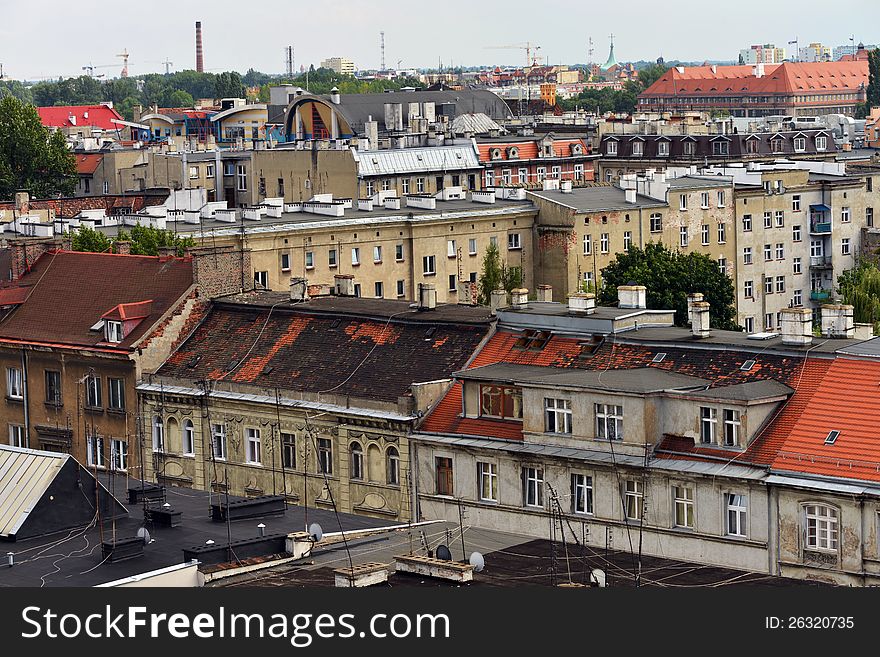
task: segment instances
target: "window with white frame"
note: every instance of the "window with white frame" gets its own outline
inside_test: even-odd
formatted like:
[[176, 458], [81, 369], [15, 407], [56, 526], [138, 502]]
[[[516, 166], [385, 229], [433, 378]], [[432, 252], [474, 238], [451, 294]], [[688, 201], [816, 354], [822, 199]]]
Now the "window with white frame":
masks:
[[128, 467], [128, 444], [126, 441], [115, 439], [111, 439], [111, 468], [116, 471], [127, 471]]
[[193, 455], [195, 448], [195, 434], [193, 422], [187, 419], [183, 422], [182, 439], [182, 453], [185, 455]]
[[779, 228], [780, 227], [784, 227], [784, 211], [778, 209], [775, 213], [775, 227]]
[[424, 192], [425, 188], [425, 179], [422, 177], [416, 177], [416, 192], [420, 194]]
[[574, 164], [574, 181], [582, 181], [584, 178], [584, 164]]
[[523, 467], [524, 497], [524, 505], [530, 507], [544, 508], [544, 474], [542, 468], [530, 467]]
[[337, 249], [330, 249], [328, 252], [328, 267], [332, 268], [337, 266]]
[[281, 253], [281, 271], [290, 271], [290, 257], [289, 253]]
[[720, 274], [727, 275], [727, 259], [723, 257], [719, 257], [717, 263], [718, 261], [718, 266]]
[[764, 261], [772, 261], [773, 257], [772, 245], [766, 243], [763, 250], [764, 256]]
[[799, 212], [801, 208], [801, 195], [792, 195], [792, 212]]
[[86, 379], [86, 405], [91, 408], [101, 408], [102, 404], [102, 391], [101, 378], [93, 374], [89, 374]]
[[751, 232], [752, 228], [752, 217], [749, 213], [742, 216], [742, 228], [743, 232]]
[[801, 241], [802, 235], [801, 225], [792, 225], [792, 237], [793, 241]]
[[600, 233], [600, 251], [603, 255], [609, 253], [610, 246], [610, 242], [609, 233]]
[[701, 224], [701, 244], [705, 246], [709, 244], [710, 236], [710, 226], [707, 224]]
[[754, 333], [754, 317], [750, 316], [745, 318], [744, 323], [745, 333]]
[[280, 432], [281, 454], [281, 464], [283, 468], [295, 470], [297, 465], [296, 438], [295, 434], [287, 432]]
[[775, 256], [777, 260], [781, 260], [785, 258], [784, 251], [784, 243], [777, 243], [775, 250]]
[[364, 456], [363, 449], [360, 444], [356, 442], [352, 442], [350, 445], [350, 478], [353, 479], [360, 480], [364, 479]]
[[607, 440], [623, 440], [623, 410], [621, 405], [605, 404], [600, 404], [596, 403], [594, 407], [596, 419], [596, 434], [598, 439]]
[[752, 298], [754, 295], [754, 286], [752, 280], [744, 281], [743, 288], [744, 298]]
[[618, 149], [618, 142], [615, 140], [610, 140], [606, 142], [606, 155], [613, 156], [617, 155]]
[[379, 245], [373, 247], [373, 261], [378, 264], [382, 262], [382, 247]]
[[709, 192], [701, 192], [700, 196], [701, 202], [701, 209], [709, 209]]
[[309, 270], [314, 268], [314, 251], [305, 251], [304, 255], [305, 265], [305, 269]]
[[108, 410], [121, 411], [125, 409], [124, 380], [121, 378], [108, 377], [107, 381], [108, 389]]
[[694, 490], [692, 486], [679, 485], [673, 486], [674, 508], [674, 525], [681, 528], [694, 529]]
[[748, 265], [752, 264], [752, 247], [743, 247], [743, 264]]
[[474, 238], [470, 238], [468, 241], [468, 254], [472, 256], [477, 255], [477, 240]]
[[739, 446], [739, 436], [741, 423], [740, 420], [740, 411], [735, 409], [724, 409], [724, 445], [730, 447]]
[[478, 487], [479, 499], [483, 501], [498, 502], [498, 479], [497, 464], [488, 462], [477, 462]]
[[717, 409], [710, 407], [700, 407], [700, 442], [706, 444], [715, 444], [717, 435]]
[[624, 231], [623, 236], [623, 247], [624, 251], [628, 251], [632, 244], [632, 231]]
[[795, 137], [793, 141], [794, 147], [795, 152], [804, 152], [806, 149], [806, 139], [803, 137]]
[[354, 266], [358, 266], [360, 263], [360, 251], [359, 247], [355, 247], [351, 249], [351, 264]]
[[822, 151], [826, 150], [827, 146], [827, 137], [819, 135], [815, 139], [815, 145], [817, 151]]
[[23, 374], [21, 369], [15, 368], [7, 368], [7, 397], [14, 399], [23, 399]]
[[828, 551], [837, 551], [839, 531], [838, 512], [836, 508], [822, 504], [809, 504], [804, 506], [804, 532], [806, 548], [813, 550]]
[[105, 467], [104, 456], [104, 449], [103, 438], [100, 436], [89, 436], [87, 439], [87, 465], [101, 468]]
[[765, 229], [770, 229], [772, 226], [772, 211], [765, 211], [763, 214], [763, 224]]
[[649, 218], [649, 226], [650, 232], [654, 233], [662, 231], [662, 215], [659, 213], [652, 213]]
[[586, 234], [583, 238], [583, 255], [592, 255], [592, 242], [591, 235]]
[[642, 481], [634, 479], [625, 480], [624, 491], [624, 497], [625, 517], [629, 520], [640, 520], [642, 517], [643, 509], [644, 489]]
[[395, 245], [395, 260], [398, 262], [402, 262], [404, 259], [404, 245], [401, 243]]
[[561, 174], [561, 167], [559, 166], [552, 166], [551, 169], [551, 178], [555, 179], [559, 179]]
[[21, 448], [26, 448], [28, 447], [26, 435], [24, 426], [11, 424], [9, 426], [9, 442], [10, 446]]
[[386, 455], [387, 468], [387, 483], [390, 485], [399, 485], [400, 481], [400, 457], [397, 448], [392, 446], [388, 448]]
[[785, 280], [785, 276], [777, 276], [776, 278], [775, 293], [784, 293], [786, 289]]
[[322, 438], [317, 439], [317, 452], [319, 473], [322, 474], [332, 475], [332, 443], [330, 439]]
[[520, 233], [508, 233], [508, 250], [516, 250], [521, 248]]
[[245, 165], [237, 165], [237, 191], [247, 191], [247, 173]]
[[261, 451], [261, 433], [260, 429], [250, 427], [246, 429], [246, 462], [253, 464], [260, 464], [262, 455]]
[[850, 238], [841, 238], [841, 255], [851, 255], [851, 243]]
[[423, 275], [432, 275], [436, 273], [435, 262], [435, 255], [423, 256]]
[[123, 326], [121, 321], [111, 320], [105, 320], [105, 337], [108, 342], [117, 343], [121, 342], [123, 338]]
[[803, 295], [802, 290], [794, 290], [792, 300], [792, 304], [795, 306], [801, 306], [803, 301]]
[[571, 473], [571, 490], [572, 512], [580, 514], [593, 514], [593, 478], [588, 475], [580, 473]]
[[365, 182], [365, 193], [366, 197], [372, 197], [375, 192], [375, 185], [373, 180], [369, 180]]
[[730, 493], [725, 494], [726, 510], [726, 535], [743, 537], [747, 536], [747, 503], [745, 495]]
[[221, 460], [225, 460], [227, 452], [226, 443], [226, 429], [225, 424], [219, 423], [211, 424], [212, 455], [214, 459]]
[[841, 207], [841, 223], [849, 223], [851, 219], [851, 213], [849, 207]]
[[688, 229], [685, 225], [680, 228], [680, 246], [685, 248], [688, 244]]
[[657, 144], [658, 148], [657, 149], [657, 153], [659, 157], [665, 157], [669, 155], [669, 148], [670, 144], [666, 141], [659, 141]]
[[718, 239], [718, 244], [722, 244], [726, 243], [726, 223], [718, 223], [717, 227]]
[[557, 433], [568, 434], [572, 433], [572, 419], [571, 402], [567, 399], [545, 398], [545, 430], [549, 433]]
[[397, 297], [401, 297], [405, 296], [405, 280], [401, 279], [396, 281], [396, 291]]
[[165, 449], [165, 432], [164, 423], [162, 417], [158, 415], [154, 415], [152, 423], [152, 437], [153, 451], [158, 452], [163, 452]]
[[494, 171], [486, 171], [485, 176], [485, 183], [486, 187], [493, 187], [495, 182], [495, 175]]
[[384, 285], [382, 281], [378, 281], [374, 283], [374, 294], [375, 298], [384, 298]]
[[688, 205], [687, 200], [687, 195], [685, 194], [680, 194], [679, 197], [679, 207], [680, 211], [684, 211], [687, 210]]
[[643, 146], [644, 146], [643, 142], [639, 140], [632, 141], [632, 156], [641, 156], [643, 153]]
[[409, 194], [410, 186], [410, 179], [406, 177], [405, 177], [401, 179], [401, 184], [402, 192], [404, 195]]
[[725, 208], [725, 191], [720, 189], [717, 193], [717, 207], [721, 208]]
[[546, 167], [540, 166], [536, 168], [536, 177], [538, 182], [542, 182], [546, 177]]

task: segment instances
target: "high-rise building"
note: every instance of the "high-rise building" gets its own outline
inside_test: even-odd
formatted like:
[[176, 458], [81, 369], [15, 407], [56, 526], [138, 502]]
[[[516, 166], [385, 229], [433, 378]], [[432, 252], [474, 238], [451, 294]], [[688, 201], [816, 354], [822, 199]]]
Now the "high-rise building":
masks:
[[802, 62], [824, 62], [832, 60], [832, 52], [831, 48], [820, 43], [811, 43], [807, 46], [798, 49], [798, 60]]
[[741, 50], [739, 56], [742, 64], [751, 65], [760, 63], [769, 64], [775, 64], [782, 63], [786, 57], [786, 50], [783, 48], [778, 48], [773, 44], [765, 44], [761, 45], [752, 45], [750, 48]]
[[353, 75], [356, 69], [355, 64], [352, 60], [340, 57], [333, 57], [323, 60], [320, 64], [320, 68], [326, 68], [331, 69], [338, 74]]

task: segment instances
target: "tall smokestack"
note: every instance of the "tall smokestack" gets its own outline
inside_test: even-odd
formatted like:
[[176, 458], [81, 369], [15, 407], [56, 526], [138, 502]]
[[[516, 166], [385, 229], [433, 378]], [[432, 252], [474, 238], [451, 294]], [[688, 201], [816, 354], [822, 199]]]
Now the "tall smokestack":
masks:
[[201, 21], [197, 21], [195, 24], [196, 34], [196, 71], [200, 73], [204, 72], [202, 37]]

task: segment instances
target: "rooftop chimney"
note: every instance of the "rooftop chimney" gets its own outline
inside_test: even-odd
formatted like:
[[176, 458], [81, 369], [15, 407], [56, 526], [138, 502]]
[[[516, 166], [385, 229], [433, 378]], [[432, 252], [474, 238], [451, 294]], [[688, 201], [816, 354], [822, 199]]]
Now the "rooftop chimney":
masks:
[[854, 313], [853, 305], [837, 305], [829, 304], [821, 306], [821, 322], [822, 334], [827, 337], [836, 338], [853, 338], [855, 334]]
[[295, 302], [300, 302], [307, 301], [309, 298], [307, 279], [299, 277], [294, 277], [290, 279], [290, 286], [289, 290], [290, 296], [290, 301]]
[[570, 313], [593, 314], [595, 311], [595, 295], [591, 293], [585, 293], [581, 292], [570, 295], [568, 299], [568, 307]]
[[689, 325], [690, 323], [693, 311], [693, 304], [696, 302], [700, 302], [704, 300], [704, 295], [701, 293], [692, 293], [687, 295], [687, 321]]
[[435, 285], [426, 283], [419, 283], [419, 291], [418, 306], [419, 310], [432, 310], [436, 309], [437, 301], [437, 295]]
[[519, 288], [511, 291], [511, 306], [515, 309], [525, 309], [528, 304], [528, 289], [524, 288]]
[[542, 284], [537, 286], [537, 300], [543, 302], [552, 302], [552, 286], [547, 284]]
[[697, 338], [707, 338], [710, 334], [710, 317], [709, 313], [710, 307], [710, 303], [703, 301], [696, 301], [692, 303], [691, 318], [691, 324], [693, 336]]
[[626, 285], [624, 286], [618, 286], [618, 308], [646, 309], [646, 287], [639, 285]]
[[341, 101], [340, 94], [338, 88], [334, 86], [331, 90], [330, 95], [330, 99], [333, 104], [339, 105]]
[[495, 290], [491, 292], [490, 301], [490, 309], [493, 315], [498, 309], [506, 306], [507, 302], [507, 291], [502, 289], [500, 290]]
[[336, 274], [334, 277], [334, 291], [336, 296], [354, 296], [354, 276], [349, 274]]
[[196, 71], [200, 73], [204, 72], [202, 37], [201, 21], [197, 21], [195, 24], [196, 36]]
[[632, 204], [636, 204], [636, 198], [637, 194], [635, 189], [625, 189], [625, 199], [626, 203]]
[[782, 334], [782, 343], [786, 345], [810, 345], [813, 337], [812, 332], [812, 312], [809, 308], [797, 307], [782, 309], [780, 326]]
[[478, 291], [478, 283], [474, 281], [458, 281], [458, 304], [463, 305], [477, 305]]

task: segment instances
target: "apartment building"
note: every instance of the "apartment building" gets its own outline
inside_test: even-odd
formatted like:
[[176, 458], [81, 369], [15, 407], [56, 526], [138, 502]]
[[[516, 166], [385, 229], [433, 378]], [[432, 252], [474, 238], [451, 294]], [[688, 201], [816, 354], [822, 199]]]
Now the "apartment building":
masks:
[[343, 57], [332, 57], [321, 61], [320, 67], [330, 69], [338, 74], [345, 75], [354, 75], [356, 69], [354, 61]]
[[140, 149], [121, 149], [98, 152], [75, 152], [78, 179], [75, 196], [84, 196], [118, 195], [132, 193], [137, 194], [147, 190], [164, 189], [181, 189], [184, 185], [184, 175], [180, 165], [180, 160], [173, 156]]
[[357, 166], [358, 198], [369, 198], [378, 192], [391, 193], [399, 197], [424, 194], [433, 195], [440, 193], [447, 187], [458, 188], [464, 191], [478, 191], [483, 189], [483, 165], [473, 141], [467, 140], [464, 144], [375, 150], [352, 149], [352, 154]]
[[479, 154], [479, 159], [485, 170], [483, 174], [483, 184], [488, 187], [495, 186], [521, 186], [531, 189], [541, 189], [544, 179], [571, 180], [576, 186], [593, 181], [596, 156], [592, 155], [587, 140], [580, 138], [558, 137], [551, 133], [544, 135], [478, 137], [476, 141]]
[[535, 242], [535, 281], [553, 286], [555, 296], [562, 301], [568, 294], [586, 289], [597, 289], [602, 283], [602, 270], [630, 246], [641, 248], [650, 242], [660, 242], [673, 249], [704, 253], [717, 262], [720, 269], [732, 278], [736, 276], [733, 189], [732, 180], [689, 177], [668, 178], [664, 172], [651, 171], [645, 176], [625, 176], [620, 187], [603, 184], [588, 187], [528, 192], [528, 196], [538, 205], [537, 234]]
[[[156, 373], [137, 387], [145, 425], [146, 476], [150, 481], [243, 496], [278, 495], [301, 506], [403, 521], [412, 519], [412, 482], [408, 437], [416, 420], [447, 389], [450, 370], [463, 366], [487, 334], [494, 320], [487, 308], [459, 305], [414, 309], [407, 302], [360, 299], [344, 295], [306, 298], [302, 286], [294, 299], [291, 291], [246, 293], [216, 301], [199, 326]], [[262, 326], [258, 336], [250, 333], [257, 324]]]

